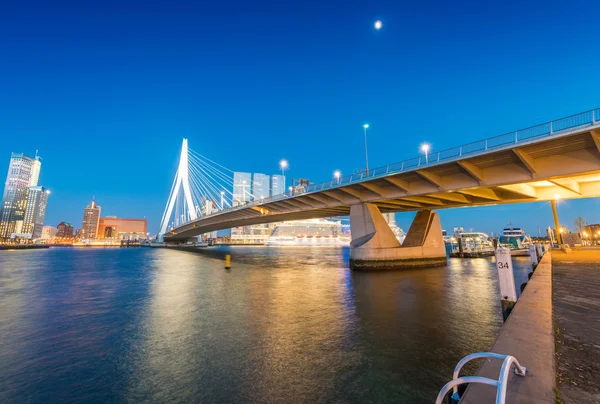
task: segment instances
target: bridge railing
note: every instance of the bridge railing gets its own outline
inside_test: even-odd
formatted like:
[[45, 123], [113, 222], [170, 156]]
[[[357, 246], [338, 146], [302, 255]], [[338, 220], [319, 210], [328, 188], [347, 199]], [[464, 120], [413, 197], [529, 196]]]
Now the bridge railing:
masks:
[[600, 124], [600, 108], [599, 108], [541, 124], [492, 137], [444, 150], [394, 163], [327, 181], [309, 185], [291, 192], [287, 192], [256, 201], [214, 212], [210, 216], [240, 209], [247, 207], [276, 201], [303, 194], [321, 191], [361, 182], [370, 179], [379, 178], [412, 170], [460, 159], [467, 156], [471, 157], [490, 151], [495, 151], [525, 143], [535, 139], [559, 135], [566, 132], [584, 127]]
[[[600, 109], [596, 109], [546, 123], [492, 137], [422, 156], [376, 168], [321, 183], [309, 185], [304, 192], [319, 191], [359, 182], [365, 180], [416, 169], [420, 167], [427, 166], [459, 159], [467, 156], [471, 156], [520, 144], [534, 139], [556, 135], [562, 132], [583, 126], [589, 126], [600, 122]], [[285, 197], [292, 195], [286, 192]]]

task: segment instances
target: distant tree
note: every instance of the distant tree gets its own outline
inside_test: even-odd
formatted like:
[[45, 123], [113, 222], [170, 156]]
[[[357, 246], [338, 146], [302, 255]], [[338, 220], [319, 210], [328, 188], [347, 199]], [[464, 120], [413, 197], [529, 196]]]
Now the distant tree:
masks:
[[586, 225], [587, 224], [584, 218], [580, 216], [576, 218], [574, 222], [575, 227], [578, 233], [583, 233]]

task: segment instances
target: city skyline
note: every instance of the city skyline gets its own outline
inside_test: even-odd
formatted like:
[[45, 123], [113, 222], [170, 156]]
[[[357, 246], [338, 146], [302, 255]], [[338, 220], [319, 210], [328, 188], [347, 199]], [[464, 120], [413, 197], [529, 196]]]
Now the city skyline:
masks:
[[[459, 10], [444, 4], [324, 4], [308, 3], [308, 15], [292, 5], [279, 5], [269, 12], [257, 16], [250, 7], [238, 4], [239, 12], [223, 21], [226, 5], [190, 6], [162, 13], [150, 6], [146, 15], [108, 3], [102, 10], [81, 4], [71, 8], [40, 6], [33, 12], [16, 4], [2, 13], [0, 31], [15, 40], [0, 44], [0, 49], [12, 62], [0, 67], [4, 76], [11, 78], [0, 101], [5, 112], [0, 120], [0, 132], [6, 134], [1, 162], [11, 151], [29, 153], [38, 148], [45, 158], [42, 182], [53, 191], [45, 223], [79, 222], [78, 213], [94, 195], [111, 209], [105, 214], [148, 218], [150, 232], [155, 233], [176, 168], [180, 139], [186, 136], [194, 149], [236, 171], [277, 173], [281, 158], [290, 161], [285, 176], [318, 182], [330, 179], [336, 169], [344, 175], [364, 166], [363, 124], [368, 123], [369, 166], [376, 167], [418, 155], [421, 143], [428, 142], [433, 152], [600, 106], [595, 95], [600, 87], [594, 80], [596, 57], [582, 39], [594, 37], [593, 27], [571, 21], [553, 25], [567, 10], [567, 6], [540, 7], [512, 4], [497, 10], [475, 3]], [[553, 223], [550, 207], [527, 204], [439, 211], [445, 229], [457, 226], [496, 233], [510, 221], [533, 234]], [[579, 214], [593, 223], [600, 201], [595, 199], [560, 202], [561, 221], [570, 227]], [[575, 66], [566, 57], [539, 64], [563, 46], [575, 54], [586, 54]], [[406, 230], [414, 214], [397, 214], [398, 225]], [[135, 29], [122, 21], [135, 14]], [[433, 130], [442, 121], [446, 135]], [[382, 29], [374, 30], [373, 21], [382, 20]], [[433, 29], [416, 23], [431, 20]], [[123, 20], [110, 17], [118, 10]]]

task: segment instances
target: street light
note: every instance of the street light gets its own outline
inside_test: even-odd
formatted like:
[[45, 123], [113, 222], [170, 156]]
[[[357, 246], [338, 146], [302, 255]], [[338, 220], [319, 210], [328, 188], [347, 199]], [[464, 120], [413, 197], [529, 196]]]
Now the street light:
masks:
[[288, 167], [288, 163], [287, 160], [283, 159], [280, 161], [280, 165], [282, 172], [282, 176], [284, 176], [284, 170]]
[[365, 148], [366, 162], [366, 173], [368, 176], [369, 171], [368, 164], [368, 157], [367, 138], [367, 130], [369, 127], [369, 125], [365, 123], [364, 125], [363, 123], [364, 135]]
[[423, 143], [421, 146], [421, 151], [425, 154], [426, 164], [428, 163], [428, 154], [430, 149], [430, 145], [427, 143]]
[[285, 189], [285, 176], [284, 171], [288, 166], [288, 161], [284, 159], [283, 158], [280, 162], [280, 165], [282, 173], [283, 189]]
[[334, 173], [334, 177], [336, 178], [337, 182], [338, 184], [341, 176], [341, 172], [338, 170], [337, 169]]

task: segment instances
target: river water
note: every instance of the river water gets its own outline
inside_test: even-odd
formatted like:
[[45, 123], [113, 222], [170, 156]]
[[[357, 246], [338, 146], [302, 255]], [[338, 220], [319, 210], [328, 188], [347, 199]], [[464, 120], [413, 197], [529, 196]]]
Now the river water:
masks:
[[[342, 402], [354, 403], [373, 402], [417, 403], [433, 402], [440, 388], [451, 379], [453, 367], [464, 355], [489, 348], [502, 322], [494, 259], [450, 259], [448, 267], [371, 273], [348, 270], [348, 248], [310, 247], [218, 247], [198, 253], [159, 249], [74, 249], [64, 248], [0, 252], [0, 402], [46, 403], [95, 402], [309, 403]], [[530, 269], [528, 258], [514, 259], [516, 284], [524, 282]], [[232, 254], [232, 270], [224, 270], [222, 256]]]

